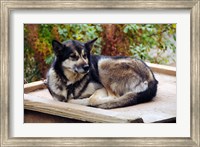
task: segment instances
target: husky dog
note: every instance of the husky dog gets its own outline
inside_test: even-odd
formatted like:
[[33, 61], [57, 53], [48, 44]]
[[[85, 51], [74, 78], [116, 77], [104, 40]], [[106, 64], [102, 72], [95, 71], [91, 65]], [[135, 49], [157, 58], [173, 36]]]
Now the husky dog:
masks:
[[55, 40], [52, 41], [52, 44], [55, 55], [55, 59], [51, 67], [48, 72], [47, 77], [47, 86], [53, 98], [59, 101], [67, 102], [90, 106], [107, 109], [128, 106], [150, 101], [154, 97], [156, 96], [158, 82], [155, 78], [153, 73], [149, 67], [142, 61], [138, 59], [134, 59], [129, 57], [123, 57], [119, 56], [115, 57], [95, 55], [91, 55], [91, 51], [93, 44], [97, 39], [96, 39], [83, 43], [75, 40], [71, 40], [61, 43]]

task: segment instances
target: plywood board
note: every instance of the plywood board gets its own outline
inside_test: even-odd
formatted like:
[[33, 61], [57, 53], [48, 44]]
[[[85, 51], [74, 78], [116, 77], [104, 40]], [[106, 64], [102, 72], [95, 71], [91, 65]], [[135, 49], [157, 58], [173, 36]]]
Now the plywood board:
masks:
[[[43, 89], [31, 92], [28, 92], [28, 95], [25, 95], [25, 109], [37, 111], [55, 115], [76, 119], [84, 121], [97, 122], [141, 122], [142, 120], [146, 123], [149, 123], [159, 121], [167, 120], [176, 117], [176, 78], [175, 76], [157, 73], [155, 73], [155, 78], [159, 81], [158, 88], [158, 92], [156, 97], [150, 102], [132, 106], [121, 108], [106, 110], [73, 104], [66, 103], [54, 101], [49, 93], [47, 89]], [[38, 84], [45, 86], [42, 82]]]
[[137, 116], [132, 117], [134, 116], [129, 117], [121, 115], [120, 114], [119, 112], [116, 112], [108, 110], [100, 109], [84, 106], [79, 105], [75, 104], [60, 102], [50, 99], [47, 98], [47, 99], [40, 97], [35, 96], [28, 94], [24, 94], [25, 104], [25, 109], [37, 111], [49, 114], [51, 114], [68, 118], [78, 119], [79, 120], [93, 122], [107, 122], [120, 123], [135, 122], [142, 121], [142, 119]]

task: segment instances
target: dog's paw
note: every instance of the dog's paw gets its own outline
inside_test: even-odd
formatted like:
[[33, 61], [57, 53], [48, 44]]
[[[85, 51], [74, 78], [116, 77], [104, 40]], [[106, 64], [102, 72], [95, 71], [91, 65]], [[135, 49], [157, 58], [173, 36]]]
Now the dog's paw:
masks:
[[97, 108], [106, 109], [111, 109], [113, 107], [107, 103], [103, 103], [105, 104], [101, 104], [96, 106]]
[[70, 103], [82, 105], [86, 105], [85, 106], [89, 105], [89, 99], [87, 98], [83, 98], [85, 99], [72, 99], [67, 101]]
[[99, 105], [98, 99], [96, 98], [91, 98], [89, 101], [89, 105], [94, 107], [98, 105]]
[[109, 102], [111, 98], [109, 97], [102, 97], [104, 98], [98, 97], [92, 97], [91, 99], [90, 97], [89, 104], [89, 105], [94, 106], [103, 105], [104, 103], [108, 103]]

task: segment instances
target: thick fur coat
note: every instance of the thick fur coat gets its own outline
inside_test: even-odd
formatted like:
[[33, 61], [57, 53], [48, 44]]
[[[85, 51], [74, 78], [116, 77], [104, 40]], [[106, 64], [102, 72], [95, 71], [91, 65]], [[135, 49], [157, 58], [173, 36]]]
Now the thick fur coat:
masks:
[[91, 55], [91, 51], [93, 44], [96, 40], [96, 39], [83, 43], [77, 41], [71, 40], [61, 43], [55, 40], [52, 43], [53, 48], [55, 55], [55, 60], [52, 65], [47, 75], [47, 86], [50, 92], [54, 99], [61, 101], [96, 107], [108, 109], [113, 108], [128, 106], [150, 101], [154, 97], [156, 96], [158, 82], [155, 78], [153, 73], [149, 67], [142, 61], [138, 59], [134, 59], [129, 57], [122, 57], [120, 56], [116, 57], [93, 55]]

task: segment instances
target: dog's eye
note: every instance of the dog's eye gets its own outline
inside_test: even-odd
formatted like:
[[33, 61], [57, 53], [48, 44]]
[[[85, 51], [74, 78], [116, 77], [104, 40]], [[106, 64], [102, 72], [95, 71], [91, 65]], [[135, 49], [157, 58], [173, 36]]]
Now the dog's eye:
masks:
[[73, 54], [74, 55], [72, 55], [69, 57], [73, 60], [78, 60], [78, 56], [77, 56]]

